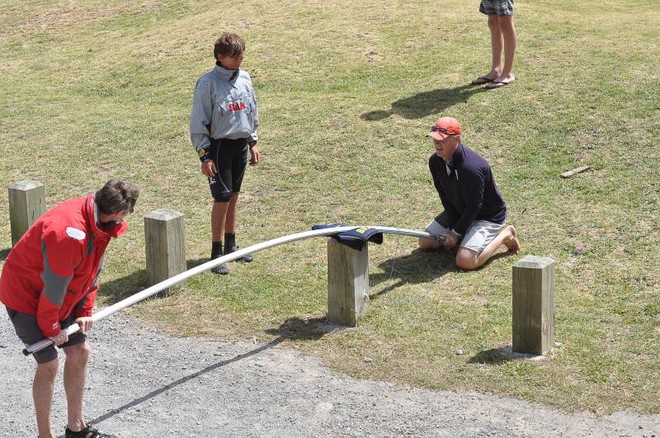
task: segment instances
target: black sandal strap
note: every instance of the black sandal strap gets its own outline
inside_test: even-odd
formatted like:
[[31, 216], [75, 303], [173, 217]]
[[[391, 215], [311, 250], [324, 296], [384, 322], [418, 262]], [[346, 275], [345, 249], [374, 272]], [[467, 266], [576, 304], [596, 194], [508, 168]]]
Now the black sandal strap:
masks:
[[100, 433], [97, 429], [90, 425], [86, 425], [84, 428], [77, 432], [71, 431], [67, 426], [65, 436], [67, 438], [102, 438], [109, 437], [109, 435], [105, 435]]

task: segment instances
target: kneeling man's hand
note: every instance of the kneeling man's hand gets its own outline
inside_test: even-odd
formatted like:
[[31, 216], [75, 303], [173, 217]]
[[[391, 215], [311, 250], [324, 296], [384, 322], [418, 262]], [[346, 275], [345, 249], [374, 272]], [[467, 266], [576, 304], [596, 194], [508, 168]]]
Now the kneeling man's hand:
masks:
[[446, 249], [450, 249], [456, 246], [459, 242], [456, 236], [450, 233], [446, 236], [446, 237], [444, 241], [444, 246]]

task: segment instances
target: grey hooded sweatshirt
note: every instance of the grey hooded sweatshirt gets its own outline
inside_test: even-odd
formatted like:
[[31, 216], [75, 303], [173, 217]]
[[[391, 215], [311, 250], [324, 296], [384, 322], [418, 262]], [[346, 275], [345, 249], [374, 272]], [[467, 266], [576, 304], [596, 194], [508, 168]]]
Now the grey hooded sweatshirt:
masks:
[[210, 138], [217, 139], [234, 139], [247, 138], [249, 143], [257, 142], [258, 113], [255, 95], [250, 76], [245, 70], [228, 70], [217, 64], [214, 69], [198, 79], [195, 87], [192, 111], [190, 118], [190, 130], [191, 142], [196, 150], [207, 149], [210, 145]]

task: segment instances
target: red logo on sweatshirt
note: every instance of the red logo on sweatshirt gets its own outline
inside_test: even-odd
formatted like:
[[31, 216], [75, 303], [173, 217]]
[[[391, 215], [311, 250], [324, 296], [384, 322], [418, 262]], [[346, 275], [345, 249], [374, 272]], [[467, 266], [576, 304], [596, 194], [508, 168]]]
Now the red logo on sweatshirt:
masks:
[[229, 104], [229, 110], [233, 112], [245, 110], [245, 104], [242, 102], [232, 102], [230, 103]]

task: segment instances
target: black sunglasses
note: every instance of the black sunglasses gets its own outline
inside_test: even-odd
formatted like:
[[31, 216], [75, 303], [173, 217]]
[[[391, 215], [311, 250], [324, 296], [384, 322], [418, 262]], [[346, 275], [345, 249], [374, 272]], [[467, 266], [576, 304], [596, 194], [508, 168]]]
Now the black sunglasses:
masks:
[[439, 132], [446, 135], [453, 135], [448, 133], [446, 128], [439, 127], [435, 126], [432, 126], [431, 131], [432, 132]]

